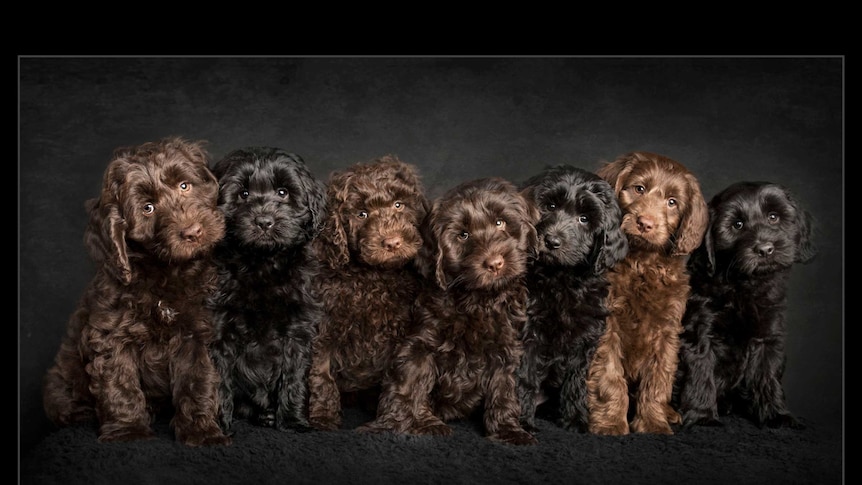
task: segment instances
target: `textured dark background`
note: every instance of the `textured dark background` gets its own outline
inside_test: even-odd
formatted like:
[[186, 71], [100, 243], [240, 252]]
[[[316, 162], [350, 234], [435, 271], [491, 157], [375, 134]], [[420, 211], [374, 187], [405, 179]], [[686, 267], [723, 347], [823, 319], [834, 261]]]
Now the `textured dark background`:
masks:
[[19, 57], [19, 404], [20, 444], [25, 451], [52, 430], [41, 408], [40, 382], [56, 351], [69, 316], [93, 270], [81, 240], [86, 222], [83, 201], [98, 194], [103, 171], [114, 148], [176, 135], [206, 140], [214, 161], [240, 145], [275, 145], [300, 154], [319, 178], [352, 163], [391, 153], [418, 166], [430, 197], [466, 179], [495, 175], [520, 182], [547, 164], [568, 163], [592, 170], [630, 150], [650, 150], [681, 161], [699, 177], [706, 198], [738, 180], [768, 180], [789, 186], [818, 221], [816, 238], [821, 253], [812, 263], [795, 268], [789, 292], [786, 389], [790, 410], [809, 422], [839, 432], [843, 424], [843, 404], [844, 58], [836, 56], [800, 58], [591, 58], [261, 58], [255, 57], [117, 58]]

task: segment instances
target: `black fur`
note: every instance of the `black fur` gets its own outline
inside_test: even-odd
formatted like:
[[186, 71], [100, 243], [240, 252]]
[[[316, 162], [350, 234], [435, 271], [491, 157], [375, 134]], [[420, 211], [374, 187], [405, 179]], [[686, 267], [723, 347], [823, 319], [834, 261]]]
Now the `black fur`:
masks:
[[534, 430], [537, 407], [546, 399], [559, 408], [552, 415], [565, 429], [588, 432], [588, 417], [586, 380], [590, 364], [599, 339], [605, 331], [606, 318], [609, 313], [605, 303], [609, 284], [604, 272], [626, 255], [628, 250], [627, 241], [620, 228], [621, 214], [613, 188], [595, 174], [576, 167], [562, 165], [548, 168], [523, 183], [521, 188], [540, 210], [541, 218], [536, 227], [539, 241], [538, 257], [530, 263], [528, 275], [528, 318], [523, 332], [524, 352], [518, 374], [518, 391], [522, 409], [521, 420], [525, 429]]
[[228, 233], [216, 252], [219, 269], [219, 287], [213, 302], [217, 335], [210, 352], [220, 372], [221, 426], [228, 432], [234, 418], [246, 418], [258, 424], [282, 429], [308, 429], [307, 411], [308, 401], [307, 377], [311, 356], [311, 344], [323, 313], [310, 283], [318, 272], [319, 262], [311, 253], [310, 242], [320, 230], [325, 210], [324, 187], [309, 171], [300, 156], [276, 148], [264, 147], [246, 147], [232, 152], [215, 164], [213, 170], [220, 182], [219, 207], [226, 219]]
[[769, 182], [740, 182], [729, 186], [709, 202], [710, 225], [703, 243], [692, 255], [688, 263], [691, 279], [692, 292], [683, 321], [684, 332], [681, 338], [680, 362], [675, 393], [684, 426], [720, 424], [720, 416], [731, 412], [746, 416], [761, 427], [803, 427], [786, 406], [782, 380], [786, 360], [785, 349], [786, 288], [792, 266], [796, 263], [808, 263], [817, 252], [812, 242], [812, 219], [786, 188]]

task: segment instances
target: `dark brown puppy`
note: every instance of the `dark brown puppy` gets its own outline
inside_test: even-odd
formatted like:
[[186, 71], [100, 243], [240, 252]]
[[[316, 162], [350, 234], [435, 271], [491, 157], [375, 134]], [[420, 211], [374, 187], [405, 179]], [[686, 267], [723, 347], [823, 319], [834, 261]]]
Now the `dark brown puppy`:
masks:
[[66, 425], [95, 418], [99, 424], [99, 442], [124, 441], [154, 437], [151, 424], [157, 411], [172, 411], [171, 424], [178, 442], [192, 446], [230, 443], [218, 426], [218, 375], [207, 350], [213, 331], [211, 314], [205, 301], [216, 285], [216, 271], [211, 255], [215, 244], [224, 237], [225, 222], [217, 207], [218, 182], [207, 167], [207, 155], [201, 143], [171, 138], [134, 147], [117, 149], [106, 170], [101, 196], [86, 203], [91, 217], [85, 233], [85, 243], [98, 268], [69, 321], [67, 334], [44, 381], [44, 404], [47, 415], [55, 424]]
[[312, 364], [309, 373], [309, 422], [315, 429], [336, 430], [342, 422], [341, 396], [360, 392], [370, 393], [376, 403], [380, 383], [394, 356], [397, 343], [403, 338], [412, 322], [411, 304], [418, 290], [420, 278], [412, 263], [422, 243], [420, 226], [429, 208], [416, 168], [392, 156], [386, 156], [369, 162], [357, 164], [331, 175], [327, 185], [327, 218], [312, 246], [323, 264], [316, 281], [316, 289], [324, 306], [324, 315], [313, 343]]
[[537, 441], [519, 423], [520, 407], [517, 395], [515, 377], [522, 353], [520, 335], [526, 316], [527, 290], [525, 282], [528, 257], [537, 245], [534, 223], [538, 218], [537, 211], [510, 182], [497, 178], [487, 178], [464, 183], [450, 191], [434, 203], [425, 228], [425, 245], [419, 262], [427, 279], [415, 307], [418, 328], [398, 351], [390, 378], [384, 385], [376, 420], [362, 427], [364, 431], [390, 431], [415, 434], [448, 435], [453, 431], [444, 421], [467, 417], [481, 409], [486, 432], [490, 439], [511, 444], [532, 444]]
[[[643, 152], [632, 152], [600, 168], [597, 173], [614, 187], [623, 215], [621, 228], [628, 238], [629, 248], [628, 256], [606, 273], [611, 285], [607, 302], [611, 313], [607, 320], [607, 328], [599, 343], [588, 377], [590, 431], [597, 434], [622, 435], [630, 432], [672, 434], [671, 424], [681, 423], [680, 415], [671, 406], [672, 390], [678, 363], [679, 335], [682, 330], [681, 322], [690, 290], [689, 277], [685, 266], [687, 256], [701, 244], [708, 220], [707, 207], [697, 179], [685, 166], [665, 156]], [[629, 425], [629, 413], [634, 417]], [[630, 410], [630, 393], [633, 402]]]

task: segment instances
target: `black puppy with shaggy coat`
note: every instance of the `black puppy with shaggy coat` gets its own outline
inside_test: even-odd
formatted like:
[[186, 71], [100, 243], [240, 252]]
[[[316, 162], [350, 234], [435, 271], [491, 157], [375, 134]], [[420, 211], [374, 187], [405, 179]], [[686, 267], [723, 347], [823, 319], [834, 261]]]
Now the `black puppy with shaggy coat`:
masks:
[[220, 182], [219, 207], [225, 217], [227, 227], [226, 236], [216, 251], [220, 283], [212, 302], [215, 310], [216, 338], [211, 348], [211, 354], [220, 374], [221, 424], [225, 431], [230, 430], [233, 419], [244, 418], [263, 426], [270, 426], [282, 430], [292, 428], [301, 430], [308, 427], [307, 412], [308, 392], [307, 377], [311, 359], [311, 345], [323, 312], [310, 283], [319, 270], [319, 261], [310, 253], [310, 243], [320, 230], [325, 207], [324, 186], [311, 174], [301, 157], [278, 148], [253, 146], [235, 150], [214, 165], [213, 170]]
[[587, 374], [598, 342], [605, 330], [609, 311], [606, 305], [609, 283], [605, 275], [606, 270], [625, 257], [628, 250], [627, 240], [620, 227], [622, 215], [613, 188], [596, 174], [567, 164], [548, 168], [521, 184], [521, 189], [540, 211], [541, 217], [536, 227], [539, 242], [537, 257], [530, 262], [527, 277], [529, 292], [526, 326], [523, 331], [524, 353], [518, 373], [518, 392], [521, 405], [521, 421], [525, 429], [534, 431], [537, 407], [546, 399], [557, 407], [557, 413], [551, 415], [563, 428], [588, 432]]
[[692, 291], [683, 321], [676, 394], [684, 426], [720, 424], [719, 415], [732, 413], [746, 416], [760, 426], [798, 428], [803, 426], [787, 409], [782, 381], [785, 364], [785, 316], [788, 281], [793, 264], [809, 262], [817, 253], [812, 242], [812, 218], [786, 188], [770, 182], [740, 182], [727, 187], [709, 202], [710, 224], [703, 243], [692, 255], [688, 263], [691, 279]]

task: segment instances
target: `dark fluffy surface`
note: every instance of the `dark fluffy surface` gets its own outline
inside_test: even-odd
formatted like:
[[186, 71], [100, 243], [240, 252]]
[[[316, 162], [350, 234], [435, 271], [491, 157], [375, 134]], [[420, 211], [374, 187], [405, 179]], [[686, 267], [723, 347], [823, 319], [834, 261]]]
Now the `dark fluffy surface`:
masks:
[[496, 444], [484, 438], [479, 421], [466, 420], [450, 422], [456, 432], [450, 437], [422, 437], [401, 435], [357, 433], [352, 429], [373, 417], [357, 408], [346, 408], [344, 424], [340, 431], [284, 432], [237, 421], [232, 446], [188, 448], [173, 440], [166, 422], [156, 423], [157, 439], [139, 442], [98, 444], [95, 428], [81, 426], [62, 429], [51, 434], [21, 458], [21, 485], [180, 484], [261, 484], [420, 483], [511, 484], [554, 483], [746, 485], [827, 484], [843, 483], [841, 437], [809, 422], [807, 430], [761, 429], [740, 418], [723, 418], [724, 427], [696, 427], [671, 436], [635, 434], [611, 437], [570, 432], [542, 419], [537, 419], [539, 445], [525, 447]]

